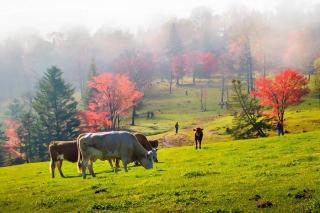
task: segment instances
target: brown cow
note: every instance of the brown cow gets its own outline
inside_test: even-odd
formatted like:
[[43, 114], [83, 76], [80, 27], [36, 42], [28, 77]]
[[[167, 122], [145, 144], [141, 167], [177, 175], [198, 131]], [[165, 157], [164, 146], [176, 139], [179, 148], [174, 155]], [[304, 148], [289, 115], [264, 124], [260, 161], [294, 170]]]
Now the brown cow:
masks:
[[154, 162], [158, 162], [157, 155], [157, 149], [153, 147], [147, 139], [146, 136], [140, 133], [135, 133], [134, 135], [138, 140], [141, 145], [148, 151], [152, 151], [153, 152]]
[[49, 146], [50, 161], [50, 165], [52, 177], [53, 179], [55, 176], [55, 168], [57, 165], [61, 177], [65, 177], [61, 169], [62, 165], [62, 163], [64, 159], [71, 162], [77, 162], [78, 158], [77, 146], [77, 142], [75, 141], [53, 141]]
[[152, 147], [152, 148], [156, 148], [157, 150], [158, 146], [158, 142], [159, 144], [158, 140], [149, 140], [149, 142]]
[[[65, 177], [62, 171], [62, 163], [64, 159], [70, 162], [74, 163], [78, 161], [78, 152], [77, 141], [75, 140], [73, 141], [53, 141], [49, 146], [50, 162], [50, 166], [52, 177], [53, 179], [55, 176], [55, 167], [57, 166], [61, 177]], [[111, 161], [110, 159], [109, 163], [111, 167], [112, 168], [114, 167], [113, 166]], [[81, 172], [81, 167], [78, 167], [78, 171]], [[80, 137], [85, 134], [82, 134], [78, 137]]]

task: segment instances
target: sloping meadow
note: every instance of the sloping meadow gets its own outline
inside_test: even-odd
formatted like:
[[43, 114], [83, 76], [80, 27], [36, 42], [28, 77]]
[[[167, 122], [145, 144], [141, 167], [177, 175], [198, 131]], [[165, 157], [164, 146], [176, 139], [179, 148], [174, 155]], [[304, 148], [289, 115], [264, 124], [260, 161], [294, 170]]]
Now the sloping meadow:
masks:
[[249, 212], [267, 209], [274, 212], [289, 212], [320, 211], [320, 131], [300, 134], [250, 140], [206, 144], [205, 140], [203, 150], [197, 150], [192, 146], [163, 149], [158, 150], [160, 162], [154, 165], [154, 169], [146, 170], [141, 167], [130, 166], [128, 174], [121, 171], [116, 174], [112, 172], [107, 162], [98, 161], [93, 165], [97, 174], [95, 178], [89, 177], [84, 181], [77, 173], [76, 164], [64, 162], [63, 168], [66, 178], [57, 177], [53, 180], [49, 174], [49, 162], [36, 163], [0, 168], [0, 212], [89, 212], [104, 211], [157, 212], [172, 211], [203, 212]]

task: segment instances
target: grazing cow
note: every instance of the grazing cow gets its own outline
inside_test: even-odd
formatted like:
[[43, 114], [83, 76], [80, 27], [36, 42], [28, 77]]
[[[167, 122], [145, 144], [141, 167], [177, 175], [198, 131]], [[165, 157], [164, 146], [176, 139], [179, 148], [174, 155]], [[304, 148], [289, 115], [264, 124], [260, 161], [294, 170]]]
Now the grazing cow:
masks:
[[203, 129], [198, 127], [199, 128], [193, 129], [195, 132], [195, 136], [196, 150], [198, 147], [198, 142], [199, 144], [199, 149], [201, 149], [201, 143], [203, 136]]
[[55, 175], [55, 168], [57, 165], [61, 177], [65, 177], [61, 169], [62, 165], [62, 163], [64, 159], [71, 162], [77, 162], [78, 158], [77, 146], [77, 142], [75, 141], [53, 141], [49, 146], [50, 161], [50, 165], [52, 177], [53, 179]]
[[159, 144], [158, 140], [149, 140], [149, 142], [153, 148], [158, 148], [158, 142]]
[[[78, 152], [78, 166], [82, 166], [82, 175], [85, 180], [86, 176], [86, 167], [88, 166], [90, 173], [93, 177], [95, 176], [92, 165], [93, 162], [98, 159], [103, 160], [117, 159], [121, 159], [124, 167], [124, 171], [127, 172], [127, 164], [136, 160], [143, 166], [147, 169], [151, 169], [153, 166], [153, 155], [152, 151], [148, 151], [144, 149], [142, 145], [138, 142], [136, 137], [132, 134], [128, 132], [124, 131], [113, 131], [111, 132], [89, 133], [77, 138]], [[81, 155], [82, 157], [82, 163], [81, 160]]]
[[[52, 177], [53, 179], [55, 176], [55, 167], [57, 166], [61, 177], [65, 177], [62, 171], [62, 163], [64, 159], [70, 162], [74, 163], [78, 161], [78, 152], [77, 141], [75, 140], [73, 141], [53, 141], [49, 146], [50, 162], [50, 166]], [[109, 160], [110, 167], [111, 166], [114, 170], [113, 165], [111, 160]], [[81, 172], [81, 167], [78, 167], [78, 171]], [[82, 134], [78, 137], [80, 137], [84, 134]]]
[[148, 151], [152, 151], [153, 153], [153, 160], [154, 162], [158, 162], [157, 155], [157, 149], [152, 147], [152, 146], [147, 139], [146, 136], [140, 133], [135, 133], [134, 135], [137, 139], [140, 144]]

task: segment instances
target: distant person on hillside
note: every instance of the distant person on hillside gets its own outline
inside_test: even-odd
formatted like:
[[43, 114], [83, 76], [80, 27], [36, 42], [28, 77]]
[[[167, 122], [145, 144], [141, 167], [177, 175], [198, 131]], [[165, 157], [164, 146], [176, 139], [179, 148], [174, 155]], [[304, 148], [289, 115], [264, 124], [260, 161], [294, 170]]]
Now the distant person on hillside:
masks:
[[284, 135], [284, 131], [282, 122], [278, 121], [276, 128], [278, 135], [278, 136], [283, 135]]
[[176, 122], [175, 127], [176, 134], [177, 134], [179, 129], [179, 125], [178, 122]]

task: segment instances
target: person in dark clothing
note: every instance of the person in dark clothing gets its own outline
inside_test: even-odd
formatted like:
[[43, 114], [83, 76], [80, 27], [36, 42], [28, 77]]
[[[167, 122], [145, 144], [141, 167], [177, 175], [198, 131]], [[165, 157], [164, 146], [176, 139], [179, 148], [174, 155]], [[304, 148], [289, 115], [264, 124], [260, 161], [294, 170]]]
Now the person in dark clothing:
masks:
[[284, 135], [284, 131], [283, 124], [282, 122], [278, 121], [276, 128], [278, 135], [278, 136], [283, 135]]
[[177, 134], [179, 129], [179, 125], [178, 122], [176, 122], [175, 127], [176, 134]]

